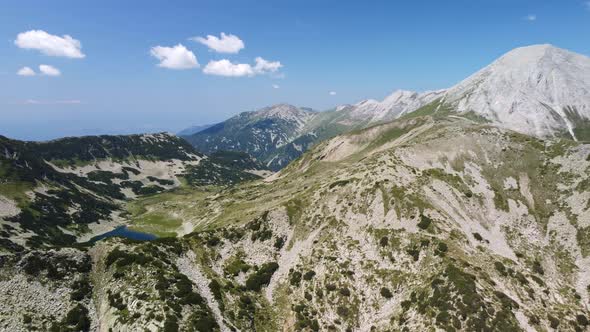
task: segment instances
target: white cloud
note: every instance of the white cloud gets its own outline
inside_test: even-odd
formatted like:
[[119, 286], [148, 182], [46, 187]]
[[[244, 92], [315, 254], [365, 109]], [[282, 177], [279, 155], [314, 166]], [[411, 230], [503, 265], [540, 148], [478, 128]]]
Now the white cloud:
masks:
[[226, 53], [235, 54], [245, 47], [244, 42], [238, 37], [232, 34], [227, 35], [222, 32], [221, 34], [221, 38], [208, 34], [206, 38], [200, 37], [194, 37], [189, 39], [205, 45], [210, 49], [216, 52], [221, 53]]
[[[41, 75], [50, 76], [60, 76], [62, 72], [58, 69], [50, 65], [41, 64], [40, 66], [39, 64], [39, 72]], [[19, 70], [18, 69], [17, 75], [24, 76], [34, 76], [37, 74], [34, 70], [29, 67], [24, 67]]]
[[283, 66], [279, 61], [273, 61], [275, 62], [268, 61], [258, 56], [255, 60], [256, 63], [254, 67], [254, 71], [257, 73], [261, 74], [275, 72]]
[[278, 89], [281, 87], [277, 84], [272, 84], [272, 88], [274, 89]]
[[185, 69], [198, 68], [199, 64], [196, 57], [193, 52], [188, 50], [186, 47], [179, 43], [177, 46], [171, 47], [156, 46], [151, 48], [150, 54], [161, 61], [158, 66], [165, 68], [174, 69]]
[[232, 77], [253, 76], [255, 73], [251, 66], [248, 64], [235, 64], [226, 59], [224, 59], [217, 61], [210, 61], [203, 70], [205, 74], [221, 76]]
[[30, 99], [22, 101], [16, 103], [16, 104], [23, 105], [76, 105], [81, 104], [83, 103], [79, 100], [74, 99], [70, 100], [43, 100]]
[[39, 72], [40, 70], [41, 74], [48, 76], [60, 76], [61, 74], [60, 70], [54, 67], [49, 65], [41, 64], [39, 67]]
[[42, 30], [30, 30], [30, 31], [19, 33], [14, 43], [20, 48], [27, 49], [34, 49], [38, 50], [44, 54], [51, 56], [58, 56], [72, 58], [84, 58], [85, 56], [81, 51], [81, 45], [80, 41], [75, 39], [68, 35], [59, 36], [50, 34]]
[[330, 90], [329, 95], [333, 96], [337, 94], [335, 91], [331, 91]]
[[82, 101], [78, 100], [57, 100], [59, 101], [55, 101], [55, 103], [60, 104], [66, 104], [73, 105], [82, 104]]
[[249, 64], [233, 63], [229, 59], [224, 59], [216, 61], [213, 60], [209, 62], [203, 70], [204, 74], [232, 77], [237, 77], [261, 75], [275, 72], [282, 67], [281, 63], [277, 61], [274, 62], [268, 61], [258, 56], [255, 60], [255, 64], [253, 67]]
[[531, 21], [536, 21], [537, 17], [535, 14], [530, 14], [524, 17], [525, 20], [528, 21], [533, 22]]
[[17, 75], [22, 76], [35, 76], [36, 74], [34, 70], [29, 67], [23, 67], [17, 71]]

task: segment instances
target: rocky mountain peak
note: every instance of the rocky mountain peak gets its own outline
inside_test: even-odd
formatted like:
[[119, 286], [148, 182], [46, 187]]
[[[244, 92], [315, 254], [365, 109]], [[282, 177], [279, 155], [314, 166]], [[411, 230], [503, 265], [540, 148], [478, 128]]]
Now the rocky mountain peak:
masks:
[[388, 101], [398, 101], [406, 99], [416, 98], [419, 94], [415, 91], [403, 90], [399, 89], [401, 90], [396, 90], [384, 99], [384, 103]]
[[446, 95], [446, 102], [453, 104], [458, 112], [463, 113], [474, 112], [501, 126], [527, 134], [541, 137], [552, 136], [567, 132], [576, 140], [576, 128], [581, 128], [590, 117], [590, 58], [549, 45], [533, 45], [512, 50], [491, 64], [450, 89]]
[[298, 129], [303, 127], [316, 113], [307, 108], [300, 108], [286, 103], [282, 103], [271, 106], [263, 108], [257, 111], [253, 112], [254, 119], [278, 119], [294, 123]]
[[260, 109], [260, 110], [256, 111], [257, 114], [269, 117], [277, 117], [282, 118], [292, 116], [298, 116], [305, 115], [312, 112], [306, 109], [299, 108], [290, 104], [282, 103], [278, 104]]
[[517, 48], [510, 51], [497, 60], [498, 63], [503, 63], [514, 66], [515, 65], [563, 65], [568, 62], [579, 62], [584, 60], [582, 59], [588, 57], [548, 44], [540, 44], [536, 45], [526, 46]]
[[376, 122], [393, 120], [406, 113], [411, 112], [431, 102], [442, 95], [444, 90], [420, 93], [406, 90], [396, 90], [382, 101], [378, 101], [373, 99], [364, 100], [354, 105], [349, 108], [350, 117], [354, 119], [365, 119], [372, 123]]

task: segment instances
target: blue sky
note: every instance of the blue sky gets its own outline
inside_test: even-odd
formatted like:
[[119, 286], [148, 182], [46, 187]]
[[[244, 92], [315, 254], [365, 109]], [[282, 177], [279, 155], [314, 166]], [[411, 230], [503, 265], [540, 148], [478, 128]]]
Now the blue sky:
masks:
[[[4, 0], [0, 4], [0, 134], [15, 138], [39, 140], [71, 135], [138, 132], [166, 130], [174, 132], [193, 125], [219, 122], [237, 113], [281, 102], [323, 110], [368, 98], [381, 99], [395, 89], [428, 90], [449, 87], [515, 47], [541, 43], [550, 43], [585, 55], [590, 55], [590, 3], [583, 0], [545, 0], [353, 1], [314, 0], [282, 1], [149, 1], [60, 1]], [[38, 29], [61, 39], [68, 35], [81, 43], [81, 48], [50, 55], [38, 45], [40, 36], [16, 45], [17, 35]], [[195, 56], [195, 63], [181, 57], [182, 70], [157, 66], [161, 61], [149, 52], [155, 47], [173, 47], [179, 43]], [[220, 53], [190, 37], [220, 36], [222, 32], [236, 36], [245, 45], [235, 53]], [[209, 62], [225, 60], [234, 65], [241, 64], [241, 77], [219, 76], [220, 70], [207, 70]], [[43, 64], [59, 70], [60, 76], [44, 75], [38, 67]], [[28, 66], [36, 76], [19, 76], [16, 71]], [[256, 69], [255, 60], [259, 56], [272, 65]]]

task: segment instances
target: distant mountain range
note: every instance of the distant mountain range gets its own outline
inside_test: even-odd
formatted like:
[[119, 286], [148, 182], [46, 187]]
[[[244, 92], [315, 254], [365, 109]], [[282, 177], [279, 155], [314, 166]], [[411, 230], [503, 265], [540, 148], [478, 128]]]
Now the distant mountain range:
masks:
[[276, 105], [252, 112], [245, 112], [204, 130], [183, 136], [198, 150], [207, 154], [217, 150], [233, 150], [245, 152], [253, 156], [274, 170], [279, 170], [318, 142], [339, 134], [393, 120], [426, 106], [469, 116], [523, 133], [541, 137], [567, 136], [573, 139], [589, 139], [590, 121], [590, 58], [548, 45], [536, 45], [513, 50], [477, 73], [449, 89], [422, 93], [400, 90], [393, 93], [382, 101], [365, 100], [353, 105], [343, 105], [329, 111], [318, 112], [285, 104]]
[[429, 92], [421, 94], [407, 91], [397, 91], [382, 102], [367, 100], [354, 105], [344, 105], [330, 111], [318, 112], [308, 108], [300, 108], [286, 104], [279, 104], [253, 112], [244, 112], [225, 121], [191, 135], [182, 136], [187, 140], [199, 151], [208, 154], [218, 150], [234, 150], [248, 153], [262, 162], [271, 169], [279, 170], [318, 142], [342, 133], [395, 119], [401, 115], [421, 107], [435, 99], [444, 92]]
[[209, 125], [200, 125], [192, 126], [181, 131], [176, 134], [179, 136], [187, 136], [195, 134], [208, 128], [214, 125], [210, 124], [207, 124]]

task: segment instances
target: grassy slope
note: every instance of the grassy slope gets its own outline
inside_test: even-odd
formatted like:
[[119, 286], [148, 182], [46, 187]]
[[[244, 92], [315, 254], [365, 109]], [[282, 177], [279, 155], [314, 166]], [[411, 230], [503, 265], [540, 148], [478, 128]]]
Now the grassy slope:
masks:
[[[207, 195], [187, 192], [173, 199], [179, 202], [191, 201], [191, 205], [177, 204], [173, 208], [158, 201], [156, 210], [167, 210], [183, 216], [193, 216], [198, 234], [192, 249], [200, 251], [206, 265], [224, 247], [245, 250], [246, 260], [252, 263], [253, 258], [249, 242], [254, 233], [247, 225], [267, 211], [286, 209], [291, 233], [284, 248], [292, 249], [316, 230], [313, 254], [285, 262], [293, 265], [286, 280], [292, 280], [294, 271], [321, 270], [313, 280], [282, 284], [277, 290], [276, 301], [291, 303], [279, 305], [275, 314], [280, 325], [328, 327], [334, 323], [355, 328], [363, 326], [360, 307], [381, 308], [386, 302], [378, 296], [382, 286], [395, 291], [396, 301], [387, 313], [390, 325], [418, 328], [434, 325], [444, 329], [455, 325], [472, 328], [485, 325], [501, 331], [518, 327], [514, 312], [521, 311], [532, 326], [550, 326], [552, 317], [566, 317], [562, 323], [572, 327], [581, 326], [576, 317], [581, 311], [579, 296], [587, 296], [576, 283], [578, 270], [574, 257], [578, 249], [563, 250], [557, 237], [540, 244], [522, 234], [533, 228], [545, 233], [556, 211], [563, 211], [574, 228], [578, 218], [563, 200], [573, 191], [556, 185], [576, 183], [579, 174], [559, 172], [559, 166], [552, 162], [556, 157], [571, 155], [579, 146], [569, 141], [551, 144], [514, 133], [505, 133], [492, 127], [476, 124], [471, 120], [449, 119], [431, 107], [400, 121], [427, 120], [433, 113], [437, 124], [416, 137], [379, 152], [381, 146], [406, 134], [416, 127], [383, 126], [374, 144], [358, 144], [362, 149], [349, 157], [335, 162], [320, 161], [327, 143], [323, 143], [287, 167], [280, 178], [270, 184], [254, 182]], [[531, 204], [520, 190], [506, 189], [505, 182], [508, 178], [521, 179], [524, 174], [531, 180], [528, 189], [535, 203]], [[463, 227], [446, 206], [445, 195], [460, 202], [454, 209], [473, 218]], [[390, 222], [383, 223], [375, 214], [377, 194], [385, 211], [391, 211], [387, 218], [403, 225], [401, 230], [394, 231]], [[374, 258], [358, 261], [354, 252], [372, 256], [374, 243], [382, 243], [376, 255], [393, 262], [385, 265]], [[494, 314], [483, 314], [476, 308], [465, 307], [455, 301], [480, 301], [484, 307], [495, 308]], [[439, 180], [449, 192], [435, 199], [428, 193]], [[236, 279], [210, 271], [208, 275], [226, 285], [235, 283]], [[494, 242], [505, 242], [517, 256], [511, 259], [503, 258], [505, 248], [498, 248]], [[525, 219], [534, 223], [518, 225], [518, 205], [528, 208]], [[416, 214], [428, 215], [430, 220], [422, 230], [416, 226]], [[269, 248], [281, 236], [275, 232], [263, 244]], [[229, 238], [227, 229], [243, 230], [237, 239]], [[451, 316], [462, 313], [472, 318], [458, 323]], [[267, 257], [278, 260], [285, 254], [276, 250]], [[350, 218], [359, 218], [360, 226], [356, 231]], [[234, 297], [231, 292], [223, 296], [228, 305]], [[560, 294], [564, 302], [552, 300], [552, 293]], [[506, 222], [497, 232], [494, 225], [502, 220]], [[423, 160], [405, 159], [418, 153]], [[325, 259], [331, 256], [336, 257], [336, 265]], [[352, 270], [357, 275], [353, 280], [346, 274]], [[538, 266], [554, 272], [548, 276]], [[363, 135], [366, 131], [358, 131], [348, 136]], [[439, 293], [456, 295], [439, 298]], [[337, 294], [332, 293], [330, 285], [335, 285]], [[211, 235], [220, 240], [210, 242]], [[557, 227], [552, 236], [562, 231]], [[330, 321], [322, 317], [337, 317]], [[474, 173], [473, 164], [480, 168]], [[441, 286], [426, 287], [430, 283]], [[320, 317], [314, 311], [324, 312]]]

